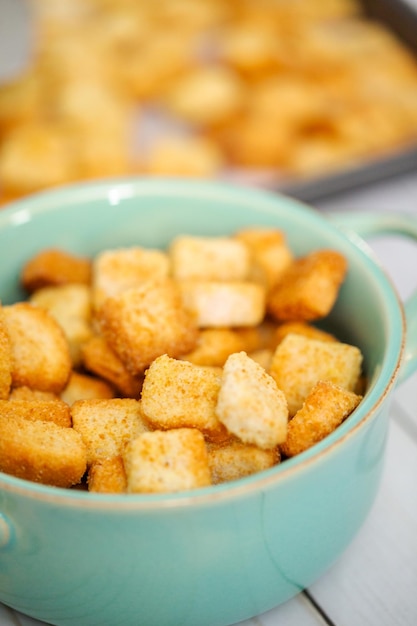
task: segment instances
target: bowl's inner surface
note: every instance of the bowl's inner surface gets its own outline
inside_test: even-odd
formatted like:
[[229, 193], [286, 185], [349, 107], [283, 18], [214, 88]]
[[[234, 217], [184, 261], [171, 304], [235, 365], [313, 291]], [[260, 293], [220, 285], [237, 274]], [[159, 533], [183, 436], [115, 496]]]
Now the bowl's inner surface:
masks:
[[401, 307], [389, 282], [374, 261], [317, 213], [288, 198], [248, 189], [231, 188], [220, 184], [154, 180], [101, 183], [50, 192], [18, 202], [14, 208], [0, 212], [0, 299], [5, 304], [24, 299], [24, 294], [19, 288], [19, 275], [24, 262], [44, 247], [59, 247], [77, 254], [93, 256], [100, 250], [131, 245], [165, 248], [176, 234], [217, 235], [231, 234], [243, 226], [268, 225], [283, 229], [294, 252], [300, 255], [317, 248], [336, 248], [348, 256], [349, 272], [333, 312], [323, 325], [337, 333], [339, 338], [359, 346], [364, 355], [366, 373], [370, 380], [370, 388], [362, 404], [365, 412], [372, 407], [388, 386], [400, 358], [403, 334]]

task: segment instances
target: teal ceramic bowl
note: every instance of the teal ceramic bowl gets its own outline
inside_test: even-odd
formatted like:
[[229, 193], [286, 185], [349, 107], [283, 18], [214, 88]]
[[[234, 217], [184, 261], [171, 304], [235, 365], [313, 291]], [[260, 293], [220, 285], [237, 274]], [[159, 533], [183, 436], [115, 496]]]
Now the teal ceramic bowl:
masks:
[[364, 354], [369, 387], [360, 406], [331, 436], [304, 453], [272, 469], [232, 483], [171, 495], [106, 495], [42, 486], [0, 473], [0, 601], [24, 613], [50, 623], [65, 626], [122, 625], [171, 626], [216, 626], [231, 624], [256, 615], [286, 601], [318, 578], [342, 553], [360, 527], [371, 508], [380, 479], [387, 433], [388, 410], [394, 386], [417, 368], [417, 330], [411, 321], [417, 317], [416, 294], [403, 306], [391, 284], [360, 236], [399, 231], [417, 239], [417, 226], [412, 220], [396, 216], [358, 215], [339, 216], [339, 226], [317, 212], [289, 198], [270, 193], [212, 183], [154, 179], [114, 181], [76, 186], [43, 193], [16, 203], [0, 211], [0, 297], [4, 304], [23, 298], [17, 286], [21, 266], [32, 254], [47, 246], [60, 246], [72, 252], [92, 255], [105, 248], [135, 244], [164, 247], [178, 233], [214, 235], [230, 233], [245, 225], [271, 225], [284, 229], [297, 255], [319, 247], [335, 247], [349, 258], [349, 273], [328, 324], [344, 339], [358, 345]]

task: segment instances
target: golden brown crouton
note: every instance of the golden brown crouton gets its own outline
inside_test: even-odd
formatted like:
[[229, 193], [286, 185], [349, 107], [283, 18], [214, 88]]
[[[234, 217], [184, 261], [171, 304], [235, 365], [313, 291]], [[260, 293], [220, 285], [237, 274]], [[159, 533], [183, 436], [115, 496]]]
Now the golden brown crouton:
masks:
[[124, 459], [128, 483], [128, 491], [135, 493], [161, 493], [174, 492], [202, 487], [210, 485], [210, 472], [208, 462], [208, 455], [203, 435], [200, 431], [191, 428], [180, 428], [166, 431], [155, 431], [142, 434], [130, 443], [125, 450]]
[[287, 403], [284, 395], [275, 382], [260, 365], [248, 357], [246, 353], [242, 352], [231, 355], [227, 360], [223, 369], [223, 377], [217, 401], [216, 412], [219, 419], [226, 427], [230, 433], [235, 435], [244, 443], [254, 444], [263, 449], [270, 449], [285, 440], [287, 429], [288, 412]]
[[86, 369], [106, 381], [117, 389], [123, 397], [127, 397], [138, 398], [142, 387], [143, 377], [133, 375], [129, 372], [124, 364], [110, 347], [105, 339], [101, 335], [93, 336], [93, 337], [82, 346], [81, 351], [81, 359], [83, 364]]
[[103, 336], [131, 373], [135, 375], [142, 373], [152, 362], [157, 357], [165, 353], [175, 358], [193, 349], [197, 340], [197, 330], [193, 318], [185, 309], [176, 283], [170, 280], [164, 281], [149, 281], [135, 288], [125, 291], [117, 296], [106, 299], [98, 313], [98, 320]]
[[14, 417], [12, 416], [20, 417], [31, 420], [39, 420], [53, 422], [59, 426], [69, 428], [72, 424], [71, 417], [68, 405], [58, 398], [50, 400], [18, 400], [14, 399], [4, 400], [0, 400], [0, 415], [5, 416]]
[[40, 420], [33, 421], [17, 416], [13, 417], [0, 415], [0, 471], [28, 480], [64, 488], [70, 487], [80, 482], [86, 470], [86, 448], [79, 434], [71, 428], [62, 427], [52, 422], [47, 422]]
[[264, 368], [268, 373], [272, 362], [273, 350], [265, 348], [264, 349], [260, 349], [249, 353], [248, 356], [253, 360]]
[[223, 366], [228, 356], [232, 353], [247, 349], [248, 342], [243, 334], [231, 328], [208, 328], [199, 330], [197, 343], [196, 347], [189, 353], [181, 356], [181, 359], [188, 361], [196, 365], [202, 365]]
[[93, 463], [89, 469], [87, 480], [88, 490], [92, 492], [105, 493], [125, 493], [127, 488], [127, 479], [122, 456], [116, 456], [111, 458], [102, 459]]
[[12, 349], [12, 385], [17, 386], [26, 386], [36, 389], [53, 392], [59, 394], [67, 383], [72, 366], [68, 343], [62, 329], [53, 317], [46, 311], [30, 304], [25, 302], [3, 307], [4, 318]]
[[348, 417], [361, 401], [362, 397], [330, 382], [319, 381], [310, 391], [302, 407], [289, 422], [287, 439], [280, 447], [285, 456], [291, 457], [302, 452], [323, 439], [336, 429], [346, 417]]
[[52, 392], [48, 391], [44, 391], [36, 389], [32, 389], [26, 386], [12, 388], [9, 396], [9, 400], [15, 400], [38, 401], [48, 401], [59, 400], [60, 396]]
[[320, 380], [330, 381], [350, 391], [354, 390], [361, 372], [362, 355], [358, 347], [336, 341], [322, 341], [295, 334], [289, 334], [281, 342], [274, 353], [270, 369], [270, 373], [278, 386], [284, 393], [287, 399], [290, 416], [294, 415], [301, 407], [305, 399], [316, 383]]
[[97, 399], [109, 399], [115, 397], [115, 388], [105, 381], [97, 377], [73, 371], [70, 377], [67, 385], [60, 395], [61, 399], [67, 404], [71, 406], [76, 400]]
[[296, 334], [323, 341], [338, 341], [335, 336], [308, 323], [300, 321], [295, 321], [293, 322], [285, 322], [278, 325], [275, 329], [273, 338], [274, 348], [278, 345], [287, 334]]
[[169, 251], [172, 267], [172, 274], [175, 280], [192, 280], [237, 281], [246, 279], [249, 271], [249, 252], [246, 246], [241, 242], [228, 237], [209, 237], [180, 235], [172, 240]]
[[282, 277], [268, 295], [267, 304], [267, 309], [274, 318], [280, 321], [310, 321], [322, 318], [329, 313], [335, 302], [341, 285], [345, 277], [347, 269], [347, 262], [344, 256], [335, 250], [322, 250], [315, 251], [295, 260], [284, 273]]
[[198, 428], [208, 437], [218, 438], [226, 434], [224, 428], [216, 416], [215, 409], [221, 380], [216, 372], [187, 362], [171, 358], [163, 354], [154, 361], [146, 372], [142, 392], [142, 409], [147, 419], [154, 428], [164, 430], [182, 427]]
[[42, 250], [31, 258], [25, 265], [22, 270], [21, 279], [22, 285], [29, 293], [46, 286], [59, 285], [71, 283], [76, 283], [89, 284], [91, 277], [91, 262], [90, 260], [59, 249], [50, 248]]
[[115, 296], [130, 288], [135, 287], [148, 280], [167, 279], [170, 267], [167, 253], [154, 249], [147, 249], [140, 247], [130, 247], [103, 251], [93, 259], [92, 285], [94, 310], [98, 309], [107, 297]]
[[265, 450], [253, 445], [244, 444], [238, 441], [234, 441], [227, 444], [213, 445], [209, 446], [208, 451], [208, 457], [212, 483], [217, 484], [238, 479], [269, 468], [278, 463], [280, 458], [278, 449], [269, 450]]
[[251, 279], [263, 283], [269, 289], [278, 282], [284, 272], [293, 261], [293, 254], [287, 244], [285, 234], [280, 230], [273, 228], [250, 227], [239, 230], [235, 234], [235, 238], [246, 245], [251, 253]]
[[0, 400], [8, 399], [12, 382], [12, 349], [10, 339], [8, 334], [2, 306], [0, 302]]
[[194, 315], [199, 328], [212, 327], [236, 327], [255, 326], [261, 322], [265, 313], [265, 288], [256, 283], [245, 281], [205, 281], [183, 280], [179, 284], [185, 308]]
[[127, 443], [141, 433], [147, 431], [148, 427], [144, 421], [141, 409], [140, 402], [134, 399], [103, 399], [79, 400], [72, 404], [71, 411], [74, 429], [80, 433], [87, 448], [87, 461], [89, 466], [93, 463], [102, 459], [121, 455]]
[[80, 354], [81, 346], [85, 342], [92, 336], [93, 332], [91, 322], [91, 291], [89, 286], [81, 284], [70, 284], [47, 287], [42, 288], [33, 293], [29, 300], [29, 302], [46, 310], [55, 318], [63, 330], [69, 345], [72, 362], [75, 367], [80, 365], [81, 358]]

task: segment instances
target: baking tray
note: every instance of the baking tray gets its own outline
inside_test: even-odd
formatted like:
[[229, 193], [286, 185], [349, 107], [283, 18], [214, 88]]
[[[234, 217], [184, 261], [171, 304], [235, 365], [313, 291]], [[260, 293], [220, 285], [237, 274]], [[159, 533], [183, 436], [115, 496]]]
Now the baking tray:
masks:
[[[358, 162], [350, 167], [346, 167], [329, 175], [285, 183], [275, 189], [304, 201], [313, 202], [336, 194], [402, 174], [413, 172], [417, 173], [417, 142], [407, 148], [391, 152], [380, 157], [376, 157]], [[361, 0], [366, 15], [382, 23], [386, 27], [397, 35], [400, 41], [417, 55], [417, 1], [414, 7], [410, 4], [402, 0]]]

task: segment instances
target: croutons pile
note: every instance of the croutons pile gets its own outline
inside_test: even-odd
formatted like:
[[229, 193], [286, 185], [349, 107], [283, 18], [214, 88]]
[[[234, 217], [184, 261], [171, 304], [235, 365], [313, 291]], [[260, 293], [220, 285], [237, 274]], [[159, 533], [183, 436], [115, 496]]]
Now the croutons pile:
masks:
[[162, 493], [193, 489], [237, 479], [271, 467], [309, 448], [332, 432], [360, 403], [364, 386], [361, 351], [313, 325], [329, 314], [348, 270], [345, 257], [331, 248], [315, 250], [295, 258], [282, 231], [273, 228], [249, 227], [225, 237], [177, 236], [166, 251], [135, 246], [105, 250], [90, 260], [59, 249], [41, 250], [22, 267], [21, 282], [28, 294], [28, 301], [0, 307], [0, 470], [25, 479], [54, 486], [110, 493]]

